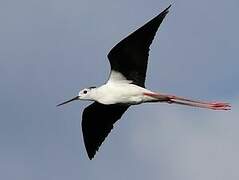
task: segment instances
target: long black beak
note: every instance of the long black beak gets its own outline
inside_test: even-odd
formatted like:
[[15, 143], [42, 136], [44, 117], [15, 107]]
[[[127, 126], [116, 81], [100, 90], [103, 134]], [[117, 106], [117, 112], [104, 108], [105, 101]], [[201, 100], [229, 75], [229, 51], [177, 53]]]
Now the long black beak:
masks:
[[77, 96], [69, 100], [64, 102], [57, 105], [57, 107], [68, 103], [72, 101], [80, 99], [79, 98], [79, 96]]

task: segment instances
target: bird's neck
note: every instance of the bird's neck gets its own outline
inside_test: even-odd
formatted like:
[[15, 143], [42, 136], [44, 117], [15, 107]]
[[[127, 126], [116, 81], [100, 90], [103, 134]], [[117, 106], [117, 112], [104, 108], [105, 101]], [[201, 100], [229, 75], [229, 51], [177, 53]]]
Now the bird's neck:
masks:
[[93, 88], [95, 89], [91, 89], [91, 91], [89, 93], [89, 100], [96, 101], [97, 101], [98, 88]]

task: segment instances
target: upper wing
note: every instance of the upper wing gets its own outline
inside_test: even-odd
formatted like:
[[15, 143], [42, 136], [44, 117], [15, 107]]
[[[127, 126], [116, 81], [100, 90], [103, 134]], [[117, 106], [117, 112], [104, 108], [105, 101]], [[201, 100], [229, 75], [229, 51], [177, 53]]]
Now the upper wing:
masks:
[[88, 156], [91, 160], [93, 158], [96, 152], [113, 127], [113, 124], [119, 119], [120, 119], [123, 114], [128, 108], [129, 106], [120, 105], [116, 104], [112, 105], [106, 105], [96, 102], [93, 103], [86, 108], [84, 109], [82, 119], [82, 128], [84, 141]]
[[[167, 8], [157, 16], [140, 28], [118, 43], [117, 45], [112, 48], [108, 55], [108, 59], [110, 60], [111, 69], [122, 74], [127, 80], [131, 80], [133, 84], [135, 84], [144, 87], [145, 80], [146, 74], [148, 57], [149, 53], [149, 48], [158, 29], [163, 20], [167, 14], [169, 9], [171, 5]], [[109, 79], [111, 81], [111, 75]]]

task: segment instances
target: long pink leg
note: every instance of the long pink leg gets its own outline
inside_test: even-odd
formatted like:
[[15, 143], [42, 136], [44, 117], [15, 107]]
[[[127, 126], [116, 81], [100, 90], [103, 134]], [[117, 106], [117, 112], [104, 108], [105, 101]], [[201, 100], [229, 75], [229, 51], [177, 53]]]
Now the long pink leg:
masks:
[[207, 103], [209, 104], [203, 103], [197, 103], [185, 102], [173, 100], [172, 99], [170, 103], [174, 103], [177, 104], [190, 106], [195, 107], [205, 108], [215, 110], [230, 110], [230, 105], [221, 103], [218, 104], [214, 103]]
[[172, 100], [177, 100], [190, 102], [194, 103], [207, 104], [218, 106], [216, 105], [220, 106], [221, 105], [225, 106], [225, 105], [229, 107], [230, 107], [229, 103], [217, 102], [212, 102], [212, 103], [201, 101], [196, 100], [188, 99], [182, 97], [171, 95], [164, 95], [170, 98]]
[[209, 102], [198, 101], [190, 99], [188, 99], [172, 95], [168, 95], [155, 93], [144, 93], [144, 94], [154, 98], [159, 99], [159, 101], [184, 105], [196, 107], [205, 108], [216, 110], [230, 110], [230, 106], [231, 107], [228, 103], [216, 102], [209, 103]]

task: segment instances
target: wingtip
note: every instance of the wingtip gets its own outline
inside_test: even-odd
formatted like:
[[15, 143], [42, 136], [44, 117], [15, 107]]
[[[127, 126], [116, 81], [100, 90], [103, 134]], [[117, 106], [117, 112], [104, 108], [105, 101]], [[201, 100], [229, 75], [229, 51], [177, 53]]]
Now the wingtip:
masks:
[[89, 146], [87, 146], [86, 142], [85, 144], [86, 148], [86, 152], [88, 156], [89, 160], [93, 160], [93, 159], [98, 151], [99, 150], [99, 146], [98, 148], [89, 148]]
[[87, 153], [89, 160], [93, 160], [94, 156], [95, 158], [96, 151], [95, 153], [91, 153], [87, 151]]
[[171, 4], [162, 12], [168, 13], [170, 8], [171, 8], [172, 4]]
[[165, 17], [169, 12], [170, 7], [171, 9], [172, 4], [171, 4], [159, 14], [158, 17], [163, 17], [161, 16]]

